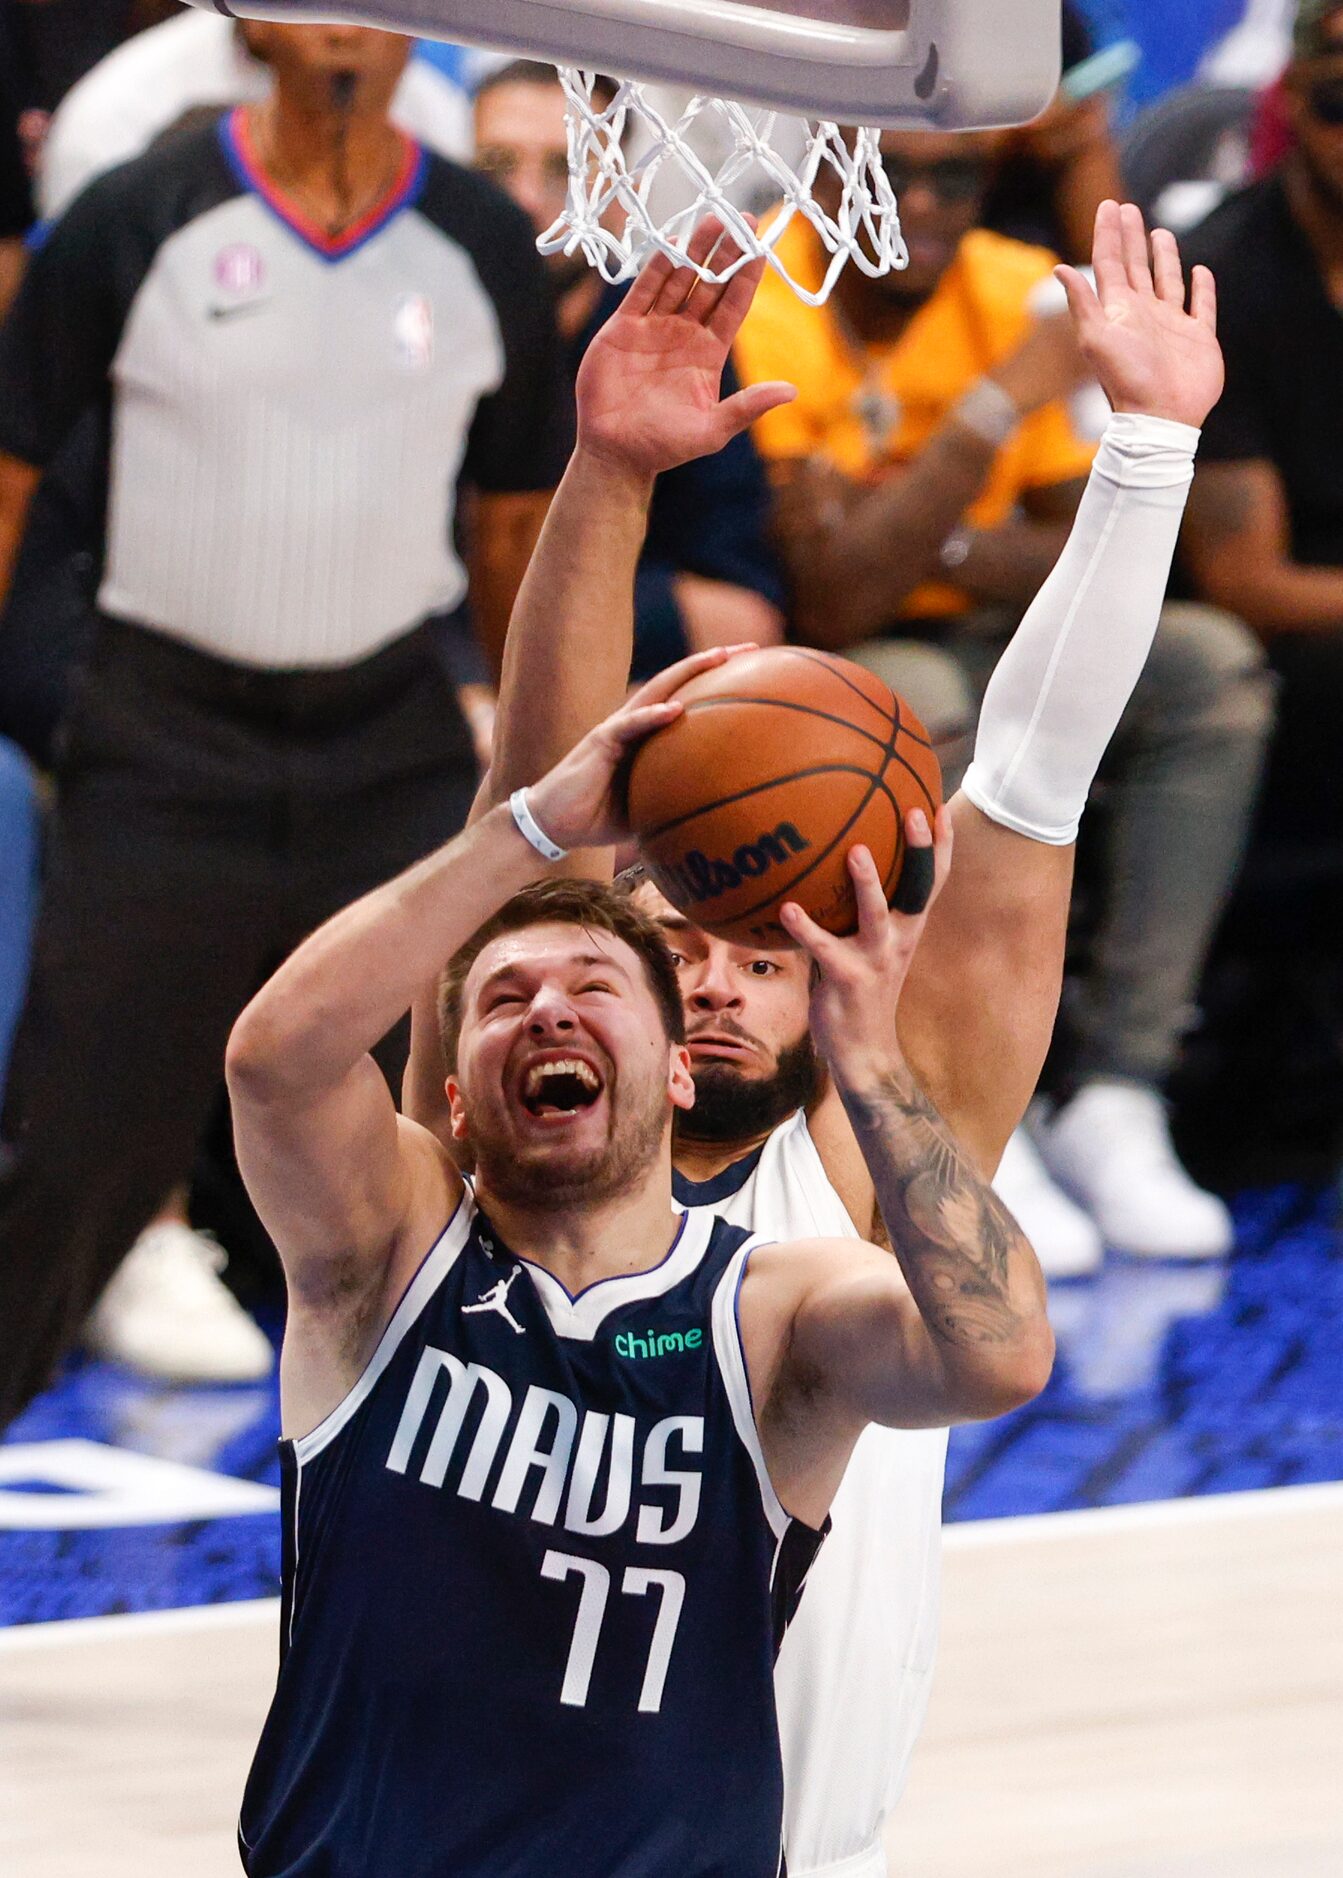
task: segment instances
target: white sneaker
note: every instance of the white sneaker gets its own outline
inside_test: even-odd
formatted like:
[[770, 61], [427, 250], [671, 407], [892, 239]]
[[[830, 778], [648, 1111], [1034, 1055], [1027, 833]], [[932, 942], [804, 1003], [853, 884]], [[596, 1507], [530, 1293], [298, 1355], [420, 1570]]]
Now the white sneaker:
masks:
[[1066, 1279], [1091, 1275], [1099, 1269], [1103, 1259], [1103, 1241], [1094, 1223], [1053, 1183], [1025, 1127], [1019, 1128], [1012, 1134], [993, 1182], [994, 1190], [1015, 1218], [1032, 1245], [1047, 1278]]
[[181, 1382], [255, 1382], [271, 1374], [274, 1359], [271, 1344], [218, 1277], [226, 1256], [214, 1240], [176, 1221], [151, 1225], [138, 1238], [85, 1323], [85, 1343], [96, 1352], [154, 1379]]
[[1053, 1178], [1088, 1211], [1109, 1246], [1134, 1256], [1171, 1259], [1211, 1259], [1230, 1251], [1235, 1235], [1229, 1211], [1220, 1199], [1198, 1187], [1179, 1162], [1170, 1135], [1165, 1106], [1157, 1091], [1131, 1083], [1097, 1081], [1086, 1086], [1036, 1133], [1041, 1155]]

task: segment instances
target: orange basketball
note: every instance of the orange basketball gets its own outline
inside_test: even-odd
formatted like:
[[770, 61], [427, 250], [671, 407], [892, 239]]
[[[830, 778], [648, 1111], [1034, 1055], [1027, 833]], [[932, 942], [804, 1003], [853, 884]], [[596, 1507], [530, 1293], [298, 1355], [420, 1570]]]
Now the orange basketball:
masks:
[[904, 815], [919, 806], [932, 818], [941, 801], [941, 772], [922, 723], [882, 680], [858, 665], [815, 650], [789, 647], [744, 654], [692, 679], [677, 694], [685, 713], [637, 749], [628, 778], [629, 819], [658, 887], [673, 905], [700, 926], [739, 943], [777, 947], [790, 943], [778, 919], [779, 904], [792, 898], [826, 929], [842, 935], [856, 929], [856, 906], [845, 857], [856, 843], [870, 848], [890, 899], [896, 890], [904, 857]]

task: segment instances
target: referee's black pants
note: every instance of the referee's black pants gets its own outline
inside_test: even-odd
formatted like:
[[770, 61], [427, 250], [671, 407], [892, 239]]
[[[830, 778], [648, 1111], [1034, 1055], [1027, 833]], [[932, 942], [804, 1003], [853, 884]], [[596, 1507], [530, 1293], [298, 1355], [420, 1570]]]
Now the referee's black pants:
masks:
[[0, 1174], [0, 1427], [46, 1383], [108, 1278], [174, 1186], [185, 1179], [220, 1086], [226, 1037], [242, 1006], [286, 954], [327, 916], [443, 842], [464, 823], [476, 782], [471, 742], [431, 625], [421, 627], [351, 668], [264, 672], [211, 657], [148, 629], [102, 617], [68, 715], [28, 999], [15, 1042], [3, 1120], [4, 1166]]

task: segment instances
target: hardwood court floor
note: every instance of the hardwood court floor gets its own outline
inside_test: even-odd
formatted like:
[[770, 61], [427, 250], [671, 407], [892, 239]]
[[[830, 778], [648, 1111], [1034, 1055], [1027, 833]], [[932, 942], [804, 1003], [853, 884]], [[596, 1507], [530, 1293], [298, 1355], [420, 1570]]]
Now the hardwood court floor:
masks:
[[[1316, 1878], [1343, 1873], [1343, 1487], [1326, 1486], [949, 1528], [942, 1655], [927, 1730], [892, 1838], [894, 1878]], [[0, 1870], [17, 1878], [224, 1878], [238, 1872], [232, 1836], [238, 1793], [274, 1675], [276, 1604], [23, 1627], [0, 1635]]]

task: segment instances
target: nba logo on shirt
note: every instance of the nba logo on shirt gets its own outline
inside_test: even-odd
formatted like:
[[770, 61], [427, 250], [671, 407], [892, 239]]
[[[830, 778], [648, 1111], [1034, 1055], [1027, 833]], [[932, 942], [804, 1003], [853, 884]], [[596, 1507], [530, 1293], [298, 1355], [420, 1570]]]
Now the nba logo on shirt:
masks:
[[398, 307], [394, 327], [398, 355], [403, 365], [412, 370], [425, 370], [432, 364], [434, 352], [434, 333], [432, 305], [425, 295], [413, 294], [403, 298]]
[[225, 292], [238, 299], [255, 295], [262, 285], [263, 264], [261, 255], [257, 249], [249, 244], [233, 244], [221, 250], [216, 258], [214, 272], [217, 285]]

